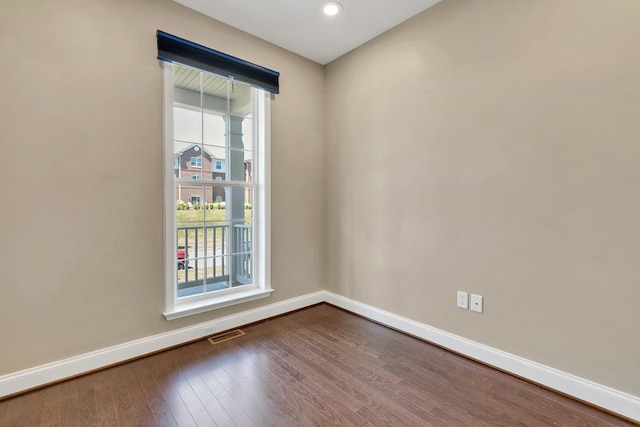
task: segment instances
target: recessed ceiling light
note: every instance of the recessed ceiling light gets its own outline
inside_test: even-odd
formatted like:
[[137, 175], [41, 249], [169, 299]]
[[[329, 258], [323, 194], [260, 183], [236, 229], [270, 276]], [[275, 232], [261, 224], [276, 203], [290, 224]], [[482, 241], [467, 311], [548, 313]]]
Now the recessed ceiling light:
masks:
[[323, 11], [325, 15], [332, 16], [338, 15], [342, 10], [342, 6], [340, 3], [331, 1], [332, 2], [328, 2], [324, 3], [323, 7]]

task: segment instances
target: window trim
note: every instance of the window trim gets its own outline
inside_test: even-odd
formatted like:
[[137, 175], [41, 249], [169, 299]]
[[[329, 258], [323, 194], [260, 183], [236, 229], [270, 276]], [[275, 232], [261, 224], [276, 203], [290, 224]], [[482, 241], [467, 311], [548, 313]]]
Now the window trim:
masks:
[[[202, 169], [203, 165], [202, 167], [203, 163], [202, 156], [191, 156], [189, 163], [189, 165], [191, 168], [195, 168]], [[199, 166], [197, 163], [200, 163]]]
[[253, 170], [257, 184], [254, 195], [253, 219], [254, 227], [254, 283], [235, 289], [229, 289], [178, 300], [175, 279], [177, 272], [177, 264], [175, 260], [176, 234], [175, 196], [173, 158], [175, 154], [173, 150], [174, 139], [173, 116], [174, 100], [173, 63], [162, 61], [163, 73], [164, 170], [163, 176], [164, 196], [164, 310], [163, 314], [168, 321], [270, 296], [273, 291], [271, 287], [271, 269], [270, 244], [271, 240], [270, 219], [271, 204], [270, 183], [270, 97], [269, 93], [253, 88], [253, 111], [257, 111], [265, 126], [255, 126], [253, 130], [254, 151], [259, 167]]

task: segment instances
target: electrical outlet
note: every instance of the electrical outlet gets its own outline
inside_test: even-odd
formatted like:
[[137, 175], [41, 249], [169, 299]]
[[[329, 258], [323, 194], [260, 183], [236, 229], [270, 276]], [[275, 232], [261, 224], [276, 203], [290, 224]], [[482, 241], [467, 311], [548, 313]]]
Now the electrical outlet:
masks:
[[483, 313], [483, 296], [474, 294], [471, 294], [471, 310], [476, 312]]
[[461, 291], [457, 291], [457, 307], [465, 309], [468, 309], [468, 293], [466, 292]]
[[201, 327], [201, 333], [204, 337], [213, 335], [217, 332], [216, 325], [214, 324], [208, 324], [208, 325]]

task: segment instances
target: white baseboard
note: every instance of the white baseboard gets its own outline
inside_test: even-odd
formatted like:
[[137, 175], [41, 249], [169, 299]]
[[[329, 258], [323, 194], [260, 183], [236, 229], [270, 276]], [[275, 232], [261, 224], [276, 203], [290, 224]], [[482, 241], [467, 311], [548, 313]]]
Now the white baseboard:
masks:
[[325, 291], [325, 301], [331, 304], [406, 333], [423, 339], [474, 359], [534, 382], [574, 397], [597, 406], [640, 422], [640, 398], [581, 378], [500, 350], [478, 343], [438, 329], [353, 300], [330, 292]]
[[214, 333], [238, 327], [320, 303], [324, 301], [324, 291], [318, 292], [291, 299], [206, 322], [129, 342], [32, 368], [6, 375], [0, 376], [0, 398], [75, 376], [122, 362], [174, 346], [189, 342]]
[[388, 326], [423, 339], [482, 362], [613, 412], [617, 413], [633, 420], [640, 421], [640, 398], [511, 354], [353, 300], [327, 291], [321, 291], [202, 323], [133, 341], [7, 375], [0, 376], [0, 398], [115, 364], [197, 339], [207, 335], [245, 325], [316, 304], [326, 302]]

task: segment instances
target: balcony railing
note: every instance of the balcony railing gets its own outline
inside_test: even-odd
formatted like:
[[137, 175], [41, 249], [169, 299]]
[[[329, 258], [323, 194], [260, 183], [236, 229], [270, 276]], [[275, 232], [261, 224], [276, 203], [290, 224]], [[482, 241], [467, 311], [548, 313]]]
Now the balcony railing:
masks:
[[233, 233], [229, 234], [229, 225], [209, 225], [177, 227], [177, 261], [178, 271], [177, 280], [178, 296], [185, 296], [197, 293], [208, 292], [252, 283], [252, 230], [250, 225], [244, 224], [233, 224]]

